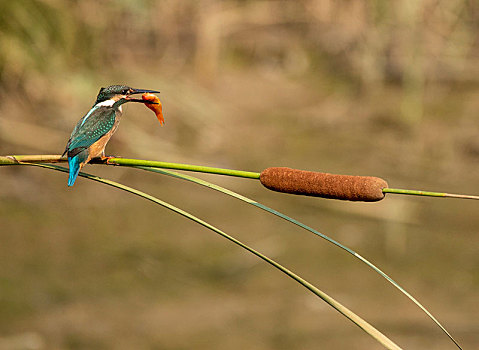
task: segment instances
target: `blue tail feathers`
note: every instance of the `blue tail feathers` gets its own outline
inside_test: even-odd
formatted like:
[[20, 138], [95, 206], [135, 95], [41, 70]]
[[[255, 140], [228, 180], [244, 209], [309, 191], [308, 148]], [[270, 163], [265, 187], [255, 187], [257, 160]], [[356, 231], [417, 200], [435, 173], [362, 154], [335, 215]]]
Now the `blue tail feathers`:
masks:
[[81, 162], [85, 160], [80, 153], [73, 157], [68, 157], [69, 169], [69, 173], [68, 186], [73, 186], [78, 175], [80, 170], [80, 166]]

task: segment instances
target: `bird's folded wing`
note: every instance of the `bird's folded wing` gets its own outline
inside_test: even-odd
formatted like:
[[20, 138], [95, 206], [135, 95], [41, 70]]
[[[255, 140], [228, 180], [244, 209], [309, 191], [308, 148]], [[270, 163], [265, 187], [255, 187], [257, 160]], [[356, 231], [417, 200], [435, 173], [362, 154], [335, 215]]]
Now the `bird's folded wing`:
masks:
[[83, 149], [89, 147], [112, 129], [115, 122], [115, 111], [110, 107], [99, 107], [92, 111], [79, 121], [73, 132], [67, 145], [67, 150], [69, 153], [78, 148]]

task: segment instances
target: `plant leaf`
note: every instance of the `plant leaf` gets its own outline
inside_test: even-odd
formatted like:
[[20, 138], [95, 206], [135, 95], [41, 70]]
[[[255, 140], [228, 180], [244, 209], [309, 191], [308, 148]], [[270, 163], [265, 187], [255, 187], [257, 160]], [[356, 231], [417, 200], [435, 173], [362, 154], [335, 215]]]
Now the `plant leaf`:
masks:
[[[117, 188], [136, 195], [153, 202], [181, 215], [207, 228], [253, 254], [282, 272], [309, 290], [355, 324], [381, 344], [388, 349], [399, 350], [402, 349], [373, 326], [343, 305], [313, 285], [309, 282], [272, 259], [245, 244], [221, 230], [201, 219], [185, 211], [155, 197], [146, 193], [125, 185], [93, 175], [82, 172], [80, 172], [79, 176], [98, 182]], [[50, 169], [68, 173], [68, 169], [60, 166], [43, 164], [23, 163], [15, 163], [17, 164], [28, 165]]]
[[353, 250], [338, 242], [326, 235], [284, 214], [244, 196], [222, 187], [192, 176], [183, 174], [169, 170], [140, 166], [129, 166], [132, 167], [137, 168], [166, 175], [189, 181], [215, 190], [238, 199], [279, 217], [304, 229], [322, 238], [336, 246], [344, 250], [358, 259], [384, 278], [415, 304], [440, 328], [459, 349], [462, 349], [459, 344], [439, 321], [415, 298], [388, 275], [372, 263]]

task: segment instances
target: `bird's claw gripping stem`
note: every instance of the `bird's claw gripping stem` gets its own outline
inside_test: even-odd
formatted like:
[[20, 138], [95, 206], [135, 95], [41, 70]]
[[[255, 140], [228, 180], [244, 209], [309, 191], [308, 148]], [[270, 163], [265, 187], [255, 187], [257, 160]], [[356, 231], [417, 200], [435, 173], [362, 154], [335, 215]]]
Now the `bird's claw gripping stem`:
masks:
[[91, 159], [90, 163], [95, 164], [102, 164], [113, 165], [117, 165], [113, 162], [110, 162], [110, 159], [118, 158], [120, 157], [114, 156], [102, 156], [104, 155], [97, 157]]
[[105, 164], [110, 165], [114, 165], [116, 164], [109, 161], [114, 158], [119, 158], [115, 156], [101, 156], [100, 158]]

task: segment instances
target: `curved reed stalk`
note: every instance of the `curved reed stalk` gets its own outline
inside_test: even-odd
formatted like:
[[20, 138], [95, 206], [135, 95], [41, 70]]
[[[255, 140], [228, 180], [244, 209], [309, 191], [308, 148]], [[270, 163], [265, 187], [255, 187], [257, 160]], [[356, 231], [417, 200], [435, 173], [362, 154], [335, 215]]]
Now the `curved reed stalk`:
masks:
[[441, 323], [414, 297], [388, 275], [368, 260], [353, 250], [322, 233], [284, 214], [244, 196], [219, 186], [198, 178], [191, 176], [168, 170], [160, 169], [150, 167], [132, 166], [132, 167], [163, 174], [188, 181], [210, 188], [240, 200], [263, 210], [281, 218], [310, 232], [322, 238], [336, 246], [344, 250], [358, 259], [369, 267], [390, 283], [409, 299], [425, 313], [447, 336], [460, 350], [462, 348], [458, 343]]
[[[387, 349], [396, 350], [402, 349], [373, 326], [359, 316], [303, 278], [293, 272], [272, 259], [245, 244], [228, 234], [203, 220], [185, 211], [155, 197], [146, 193], [125, 185], [93, 175], [82, 172], [80, 172], [79, 176], [120, 189], [148, 200], [154, 203], [164, 207], [193, 221], [218, 234], [224, 238], [246, 250], [274, 267], [303, 286], [328, 304], [372, 337]], [[24, 163], [17, 163], [17, 165], [29, 165], [68, 173], [69, 169], [55, 165]]]

